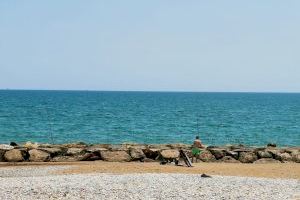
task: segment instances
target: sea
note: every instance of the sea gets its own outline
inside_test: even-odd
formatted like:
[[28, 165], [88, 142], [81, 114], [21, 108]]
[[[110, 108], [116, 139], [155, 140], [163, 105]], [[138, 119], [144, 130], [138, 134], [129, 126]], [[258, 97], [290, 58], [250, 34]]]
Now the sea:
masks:
[[0, 143], [7, 143], [12, 142], [23, 143], [29, 141], [41, 143], [71, 143], [75, 142], [121, 144], [126, 143], [144, 143], [149, 144], [172, 143], [192, 143], [195, 137], [199, 135], [204, 144], [211, 145], [240, 144], [254, 146], [263, 146], [269, 143], [274, 143], [280, 146], [300, 146], [300, 93], [225, 93], [181, 92], [120, 92], [98, 91], [54, 91], [0, 90]]

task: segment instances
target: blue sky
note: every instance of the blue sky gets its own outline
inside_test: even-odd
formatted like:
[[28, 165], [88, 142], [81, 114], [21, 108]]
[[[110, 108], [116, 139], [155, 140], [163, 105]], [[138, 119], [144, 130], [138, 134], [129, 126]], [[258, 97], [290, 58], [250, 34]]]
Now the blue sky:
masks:
[[209, 91], [300, 92], [300, 1], [259, 1], [179, 1], [175, 0], [127, 1], [78, 1], [74, 0], [26, 1], [1, 0], [0, 5], [0, 88], [21, 89], [119, 90], [184, 91]]

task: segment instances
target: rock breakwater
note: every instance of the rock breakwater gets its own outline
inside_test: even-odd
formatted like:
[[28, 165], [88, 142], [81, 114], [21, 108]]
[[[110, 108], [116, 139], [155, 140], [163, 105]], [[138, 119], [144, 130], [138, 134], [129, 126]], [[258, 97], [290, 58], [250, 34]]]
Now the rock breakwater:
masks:
[[[128, 162], [132, 161], [151, 162], [166, 160], [166, 161], [175, 159], [180, 161], [179, 154], [179, 150], [185, 151], [188, 156], [192, 157], [191, 151], [192, 147], [191, 145], [181, 144], [124, 144], [117, 145], [109, 144], [86, 144], [82, 143], [66, 144], [34, 144], [29, 142], [22, 145], [14, 145], [0, 144], [0, 162], [63, 162], [86, 161], [90, 161], [101, 160], [111, 162]], [[300, 147], [288, 147], [284, 148], [265, 146], [267, 147], [248, 147], [240, 145], [229, 145], [225, 146], [209, 146], [204, 149], [203, 150], [199, 157], [199, 162], [213, 162], [236, 163], [282, 163], [291, 162], [300, 163]]]

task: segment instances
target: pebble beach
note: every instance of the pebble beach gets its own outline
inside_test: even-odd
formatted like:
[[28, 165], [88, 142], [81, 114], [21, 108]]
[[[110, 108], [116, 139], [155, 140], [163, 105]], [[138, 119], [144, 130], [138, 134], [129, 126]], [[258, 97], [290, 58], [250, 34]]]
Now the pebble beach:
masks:
[[0, 193], [1, 199], [101, 199], [192, 199], [299, 199], [300, 195], [300, 183], [299, 179], [289, 179], [267, 178], [248, 177], [226, 176], [213, 175], [211, 178], [202, 178], [200, 174], [150, 173], [132, 173], [118, 174], [114, 173], [60, 174], [58, 172], [75, 167], [66, 165], [64, 166], [26, 166], [2, 167], [0, 174]]

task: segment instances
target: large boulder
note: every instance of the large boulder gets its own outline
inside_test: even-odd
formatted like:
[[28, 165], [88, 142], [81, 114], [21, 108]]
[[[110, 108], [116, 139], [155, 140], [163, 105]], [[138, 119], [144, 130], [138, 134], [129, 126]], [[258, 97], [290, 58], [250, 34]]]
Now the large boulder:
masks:
[[192, 145], [186, 144], [179, 143], [175, 144], [169, 144], [165, 146], [172, 148], [170, 149], [191, 149], [192, 147]]
[[89, 147], [85, 150], [88, 152], [95, 153], [96, 152], [100, 153], [100, 151], [104, 151], [109, 149], [103, 147], [103, 146], [98, 145], [94, 145]]
[[168, 149], [170, 150], [165, 150], [161, 151], [161, 156], [165, 159], [175, 159], [179, 158], [180, 153], [179, 152], [178, 150]]
[[78, 155], [84, 153], [84, 149], [83, 148], [71, 147], [70, 149], [69, 147], [66, 153], [68, 155]]
[[100, 153], [101, 157], [104, 161], [115, 162], [127, 162], [131, 161], [131, 158], [129, 154], [125, 151], [101, 151]]
[[4, 155], [6, 151], [4, 150], [0, 150], [0, 162], [4, 162], [5, 160], [5, 159]]
[[141, 150], [143, 149], [135, 148], [130, 148], [129, 152], [131, 157], [132, 157], [132, 160], [142, 160], [146, 157], [143, 151]]
[[281, 154], [280, 155], [280, 159], [281, 161], [285, 161], [289, 162], [293, 160], [291, 155], [288, 153], [283, 153]]
[[226, 154], [225, 149], [213, 148], [208, 150], [214, 155], [216, 159], [220, 159], [224, 157]]
[[101, 159], [100, 154], [99, 155], [96, 151], [95, 153], [85, 153], [84, 155], [78, 156], [78, 160], [81, 161], [92, 161], [99, 160]]
[[15, 149], [11, 149], [13, 150], [10, 150], [6, 152], [5, 151], [4, 157], [6, 161], [11, 162], [20, 162], [25, 160], [23, 156], [23, 152], [22, 154], [21, 150]]
[[292, 159], [293, 161], [299, 163], [300, 163], [300, 152], [298, 151], [294, 151], [291, 153]]
[[239, 161], [234, 158], [230, 156], [226, 156], [219, 160], [220, 161], [226, 163], [240, 163], [240, 161]]
[[199, 159], [204, 162], [214, 162], [216, 159], [213, 154], [209, 151], [207, 150], [205, 150], [201, 152], [199, 156]]
[[0, 144], [0, 150], [10, 150], [14, 149], [14, 146], [9, 145], [5, 144]]
[[0, 144], [0, 162], [4, 162], [5, 161], [5, 157], [4, 156], [5, 152], [10, 150], [14, 149], [14, 147], [10, 145], [4, 144]]
[[87, 145], [83, 142], [79, 142], [77, 143], [63, 144], [62, 146], [66, 148], [79, 148], [83, 149], [87, 147]]
[[127, 145], [117, 144], [110, 144], [107, 148], [108, 150], [113, 151], [127, 151]]
[[60, 148], [56, 147], [49, 148], [45, 147], [46, 148], [39, 148], [37, 149], [48, 153], [52, 156], [52, 157], [58, 155], [62, 154], [63, 152], [64, 151]]
[[226, 152], [226, 156], [229, 156], [235, 158], [233, 159], [238, 159], [239, 154], [238, 153], [238, 152], [231, 151], [229, 150], [224, 151]]
[[147, 149], [143, 149], [143, 151], [146, 157], [150, 159], [153, 159], [154, 160], [158, 158], [159, 154], [159, 149], [157, 149], [145, 148]]
[[266, 151], [258, 151], [257, 154], [259, 158], [273, 158], [272, 154], [270, 152]]
[[262, 158], [260, 159], [255, 161], [254, 164], [260, 164], [275, 163], [282, 163], [280, 161], [270, 158]]
[[281, 154], [285, 152], [279, 149], [269, 149], [267, 150], [271, 155], [272, 153], [272, 157], [277, 160], [281, 160]]
[[251, 152], [240, 152], [239, 157], [239, 161], [243, 163], [252, 163], [257, 160], [257, 157], [255, 153]]
[[50, 154], [46, 152], [40, 150], [34, 149], [30, 150], [29, 151], [29, 161], [36, 162], [41, 162], [48, 161], [50, 158]]
[[33, 143], [29, 141], [27, 142], [22, 146], [29, 149], [36, 149], [40, 146], [39, 145], [38, 143]]
[[170, 145], [166, 144], [150, 144], [152, 145], [148, 145], [148, 148], [152, 149], [156, 149], [163, 150], [171, 149]]

